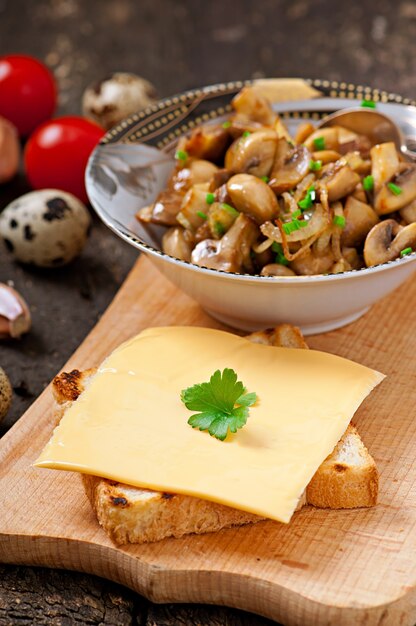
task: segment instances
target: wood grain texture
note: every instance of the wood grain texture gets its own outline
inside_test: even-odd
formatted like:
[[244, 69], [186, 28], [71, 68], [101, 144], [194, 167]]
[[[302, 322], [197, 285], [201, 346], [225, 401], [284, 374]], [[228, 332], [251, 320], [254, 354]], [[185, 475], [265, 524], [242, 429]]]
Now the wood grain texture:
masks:
[[[156, 602], [206, 602], [242, 608], [290, 625], [319, 624], [356, 625], [413, 625], [416, 620], [416, 464], [413, 453], [415, 432], [414, 411], [416, 392], [414, 385], [412, 328], [415, 322], [416, 285], [413, 280], [376, 307], [358, 322], [344, 329], [310, 339], [311, 346], [354, 359], [386, 373], [389, 377], [365, 402], [357, 413], [355, 421], [364, 440], [377, 462], [381, 475], [380, 503], [371, 510], [335, 511], [306, 509], [297, 514], [289, 526], [266, 521], [250, 527], [226, 530], [210, 535], [190, 537], [141, 546], [115, 547], [98, 526], [81, 486], [80, 477], [69, 473], [35, 469], [31, 465], [50, 435], [53, 425], [51, 392], [48, 388], [15, 427], [0, 442], [0, 562], [30, 564], [91, 572], [126, 585]], [[111, 306], [65, 367], [83, 369], [97, 364], [121, 341], [150, 325], [189, 324], [219, 327], [196, 304], [169, 283], [143, 257], [136, 265]]]

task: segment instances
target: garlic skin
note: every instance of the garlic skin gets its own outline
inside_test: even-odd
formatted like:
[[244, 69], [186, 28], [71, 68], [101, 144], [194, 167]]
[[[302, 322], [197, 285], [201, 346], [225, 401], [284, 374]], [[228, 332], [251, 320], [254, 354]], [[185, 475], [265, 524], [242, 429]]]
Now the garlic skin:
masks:
[[156, 102], [157, 98], [156, 90], [150, 82], [143, 78], [131, 73], [117, 72], [98, 82], [88, 86], [83, 95], [82, 104], [84, 115], [94, 121], [107, 130], [132, 114]]
[[41, 267], [59, 267], [68, 263], [81, 253], [87, 239], [91, 223], [91, 217], [85, 205], [72, 194], [54, 189], [46, 189], [28, 193], [10, 203], [0, 215], [0, 235], [3, 239], [7, 249], [11, 252], [16, 260]]
[[13, 178], [17, 174], [20, 158], [20, 145], [17, 131], [14, 125], [3, 117], [0, 117], [0, 184], [7, 182]]
[[31, 317], [29, 309], [25, 301], [19, 293], [13, 288], [3, 283], [0, 283], [0, 339], [5, 338], [20, 338], [21, 335], [29, 331], [31, 326]]
[[6, 415], [10, 407], [13, 393], [11, 384], [9, 379], [4, 370], [0, 366], [0, 423]]

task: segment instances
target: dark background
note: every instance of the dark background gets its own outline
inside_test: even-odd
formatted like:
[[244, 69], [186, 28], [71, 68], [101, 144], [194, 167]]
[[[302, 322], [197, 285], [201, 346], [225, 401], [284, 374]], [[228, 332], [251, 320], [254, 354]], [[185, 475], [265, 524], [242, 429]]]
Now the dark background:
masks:
[[[416, 98], [416, 1], [350, 0], [346, 2], [331, 0], [0, 0], [0, 53], [29, 53], [45, 61], [54, 72], [60, 91], [59, 113], [80, 114], [82, 93], [87, 85], [114, 71], [130, 71], [150, 79], [162, 97], [189, 88], [227, 80], [276, 76], [294, 76], [321, 78], [365, 84]], [[68, 267], [57, 270], [28, 269], [13, 263], [5, 251], [0, 247], [0, 281], [12, 281], [29, 302], [33, 318], [33, 331], [19, 342], [1, 342], [0, 363], [8, 373], [16, 390], [12, 409], [0, 428], [0, 436], [12, 425], [62, 366], [108, 305], [136, 257], [136, 253], [95, 221], [92, 235], [81, 257]], [[11, 624], [113, 624], [155, 626], [182, 624], [245, 626], [265, 626], [272, 622], [237, 611], [218, 607], [157, 606], [124, 588], [90, 576], [65, 572], [0, 565], [0, 626]], [[12, 199], [29, 189], [20, 175], [12, 182], [0, 188], [0, 210]]]

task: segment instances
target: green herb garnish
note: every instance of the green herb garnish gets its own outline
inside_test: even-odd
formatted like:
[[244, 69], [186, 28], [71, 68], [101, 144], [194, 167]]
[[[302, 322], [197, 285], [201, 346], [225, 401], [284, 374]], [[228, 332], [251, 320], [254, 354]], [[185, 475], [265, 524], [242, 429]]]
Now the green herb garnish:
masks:
[[314, 200], [315, 202], [316, 194], [315, 188], [313, 185], [308, 188], [305, 196], [302, 200], [298, 202], [298, 205], [301, 210], [306, 210], [312, 208], [313, 204]]
[[272, 250], [276, 253], [275, 262], [275, 263], [287, 266], [289, 263], [288, 259], [284, 256], [283, 248], [281, 244], [277, 242], [273, 242], [272, 247], [271, 245]]
[[391, 182], [386, 184], [388, 185], [387, 186], [392, 193], [397, 196], [401, 194], [402, 192], [402, 188], [395, 184]]
[[175, 154], [175, 158], [182, 161], [186, 161], [188, 157], [188, 153], [186, 151], [182, 150], [178, 150]]
[[225, 231], [225, 227], [224, 226], [221, 222], [217, 221], [214, 224], [214, 229], [216, 233], [218, 236], [222, 236], [223, 235]]
[[322, 136], [315, 138], [313, 141], [314, 147], [316, 151], [320, 151], [325, 150], [325, 140], [323, 136]]
[[333, 220], [333, 224], [342, 228], [344, 228], [345, 227], [346, 219], [344, 216], [340, 215], [334, 215]]
[[221, 206], [221, 207], [231, 215], [234, 217], [236, 217], [240, 214], [239, 213], [235, 208], [230, 205], [226, 203], [222, 203]]
[[207, 193], [206, 196], [206, 203], [210, 205], [214, 203], [215, 199], [215, 195], [212, 193]]
[[231, 123], [228, 119], [227, 121], [223, 122], [222, 127], [225, 129], [229, 128], [230, 126], [231, 128]]
[[322, 161], [320, 160], [315, 160], [311, 159], [309, 163], [309, 169], [312, 171], [319, 171], [322, 167]]
[[400, 256], [401, 258], [410, 254], [414, 251], [413, 250], [411, 247], [408, 247], [400, 251]]
[[374, 109], [376, 108], [376, 104], [373, 100], [369, 99], [363, 99], [361, 103], [361, 107]]
[[363, 187], [366, 192], [371, 192], [374, 188], [374, 177], [371, 175], [369, 175], [365, 177], [362, 182]]
[[206, 220], [208, 216], [203, 212], [201, 211], [197, 211], [196, 215], [205, 220]]
[[261, 179], [263, 182], [268, 183], [270, 179], [268, 176], [262, 176]]
[[241, 381], [237, 381], [237, 373], [232, 369], [225, 368], [222, 373], [219, 369], [211, 376], [210, 381], [194, 385], [181, 392], [181, 400], [189, 410], [200, 412], [191, 416], [188, 421], [189, 425], [202, 431], [208, 431], [210, 435], [222, 441], [227, 437], [228, 431], [234, 433], [246, 424], [249, 413], [248, 407], [252, 406], [257, 400], [257, 393], [246, 393], [246, 389]]
[[250, 134], [251, 136], [251, 132], [249, 131], [245, 131], [242, 133], [242, 137], [244, 137], [244, 138], [249, 136]]

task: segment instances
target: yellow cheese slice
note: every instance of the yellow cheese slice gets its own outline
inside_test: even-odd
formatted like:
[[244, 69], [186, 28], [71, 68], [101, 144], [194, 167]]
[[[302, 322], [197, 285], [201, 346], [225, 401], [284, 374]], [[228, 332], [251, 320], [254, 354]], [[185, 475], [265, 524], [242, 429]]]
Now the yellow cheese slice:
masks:
[[[382, 374], [350, 361], [323, 352], [278, 348], [255, 344], [232, 334], [210, 329], [190, 327], [150, 328], [119, 347], [104, 361], [88, 387], [67, 411], [36, 463], [38, 467], [72, 470], [97, 475], [140, 487], [200, 497], [283, 522], [289, 522], [301, 495], [317, 469], [344, 433], [355, 411], [367, 395], [383, 378]], [[192, 429], [186, 422], [192, 414], [180, 400], [180, 391], [192, 385], [207, 381], [215, 370], [229, 367], [235, 370], [249, 392], [257, 392], [258, 402], [251, 409], [246, 426], [222, 442], [201, 431]]]

